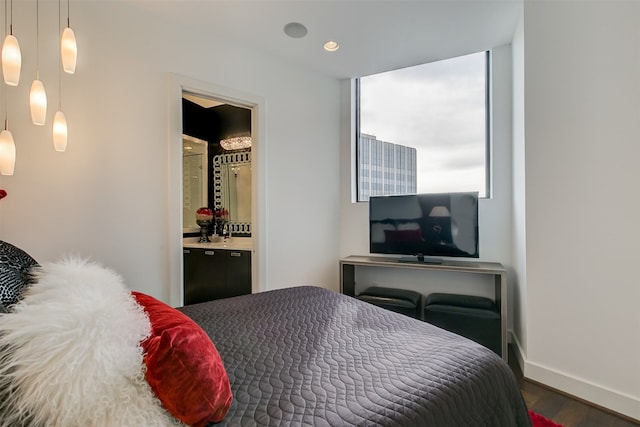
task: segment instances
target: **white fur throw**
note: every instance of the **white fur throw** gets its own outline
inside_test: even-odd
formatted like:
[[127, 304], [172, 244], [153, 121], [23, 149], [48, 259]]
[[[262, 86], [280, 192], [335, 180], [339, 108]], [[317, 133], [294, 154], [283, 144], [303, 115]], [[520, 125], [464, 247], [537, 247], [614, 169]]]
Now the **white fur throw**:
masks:
[[0, 314], [0, 426], [49, 426], [72, 427], [103, 426], [107, 427], [175, 426], [182, 425], [164, 410], [145, 381], [143, 355], [140, 343], [150, 332], [149, 320], [144, 311], [135, 301], [119, 275], [97, 264], [73, 258], [56, 263], [44, 264], [37, 273], [38, 279], [25, 294], [21, 302], [15, 305], [12, 313]]

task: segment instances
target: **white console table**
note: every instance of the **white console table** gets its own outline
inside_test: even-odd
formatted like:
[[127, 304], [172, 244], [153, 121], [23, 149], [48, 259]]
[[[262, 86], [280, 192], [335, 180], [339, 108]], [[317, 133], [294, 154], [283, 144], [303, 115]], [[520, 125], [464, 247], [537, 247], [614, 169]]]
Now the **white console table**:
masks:
[[418, 269], [422, 270], [460, 272], [473, 274], [490, 275], [494, 277], [494, 299], [500, 313], [501, 321], [501, 351], [503, 360], [507, 361], [508, 356], [507, 343], [507, 271], [501, 264], [497, 263], [443, 260], [442, 264], [434, 264], [414, 262], [399, 262], [397, 258], [377, 256], [349, 256], [340, 260], [340, 289], [343, 294], [355, 296], [355, 267], [378, 267], [408, 269]]

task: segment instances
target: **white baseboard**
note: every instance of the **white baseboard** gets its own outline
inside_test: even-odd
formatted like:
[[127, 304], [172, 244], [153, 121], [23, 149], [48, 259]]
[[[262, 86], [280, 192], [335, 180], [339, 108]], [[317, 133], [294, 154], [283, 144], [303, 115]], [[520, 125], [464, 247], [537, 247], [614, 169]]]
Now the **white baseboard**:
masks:
[[516, 357], [525, 378], [535, 381], [598, 406], [631, 418], [640, 422], [640, 400], [636, 398], [588, 381], [568, 375], [562, 372], [528, 361], [522, 347], [514, 334], [509, 330], [509, 340], [514, 346]]

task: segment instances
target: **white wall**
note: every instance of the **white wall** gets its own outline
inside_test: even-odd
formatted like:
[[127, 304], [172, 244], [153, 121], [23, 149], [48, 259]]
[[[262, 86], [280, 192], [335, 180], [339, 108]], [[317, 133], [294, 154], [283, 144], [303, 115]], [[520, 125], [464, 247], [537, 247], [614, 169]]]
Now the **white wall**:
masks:
[[54, 152], [49, 137], [51, 121], [57, 102], [57, 2], [40, 2], [40, 73], [49, 93], [48, 126], [39, 128], [30, 123], [27, 101], [29, 87], [35, 74], [35, 2], [14, 3], [14, 30], [23, 50], [23, 70], [20, 86], [8, 89], [10, 126], [17, 144], [17, 164], [14, 176], [0, 178], [0, 186], [10, 193], [0, 204], [0, 238], [22, 247], [40, 261], [53, 261], [70, 252], [89, 257], [122, 273], [129, 286], [167, 301], [169, 290], [169, 237], [168, 72], [261, 96], [266, 102], [264, 150], [266, 161], [264, 180], [266, 253], [257, 254], [268, 260], [264, 289], [307, 283], [338, 289], [336, 225], [338, 221], [338, 177], [330, 172], [338, 162], [339, 136], [339, 82], [235, 45], [232, 41], [208, 38], [187, 27], [183, 28], [164, 22], [119, 2], [97, 1], [72, 3], [73, 21], [79, 48], [78, 70], [74, 76], [63, 75], [63, 106], [69, 125], [69, 144], [66, 154]]
[[[492, 73], [492, 165], [493, 198], [489, 199], [481, 199], [479, 205], [480, 261], [498, 262], [510, 269], [511, 263], [511, 111], [511, 46], [501, 46], [493, 48]], [[352, 139], [353, 120], [352, 113], [353, 92], [350, 81], [343, 81], [341, 96], [342, 111], [340, 197], [341, 205], [340, 254], [342, 256], [369, 254], [368, 203], [355, 203], [353, 195], [353, 173], [354, 155]], [[376, 269], [356, 271], [356, 286], [358, 291], [369, 285], [400, 287], [417, 290], [426, 295], [434, 291], [472, 294], [493, 297], [493, 283], [490, 279], [468, 274], [445, 274], [433, 272], [422, 272], [408, 271], [400, 274], [396, 271], [391, 273]]]
[[524, 132], [525, 128], [524, 115], [524, 31], [523, 19], [521, 19], [516, 30], [512, 43], [512, 58], [513, 112], [512, 116], [513, 128], [512, 167], [513, 172], [512, 223], [512, 239], [514, 275], [511, 287], [512, 291], [513, 331], [514, 343], [517, 347], [520, 365], [523, 366], [523, 360], [526, 354], [527, 335], [526, 320], [527, 311], [526, 290], [526, 259], [525, 210], [526, 206], [525, 193], [525, 168], [524, 145]]
[[526, 180], [526, 278], [527, 322], [525, 375], [640, 420], [640, 309], [640, 283], [637, 266], [640, 236], [640, 200], [638, 196], [640, 145], [640, 3], [634, 2], [524, 2], [524, 141]]

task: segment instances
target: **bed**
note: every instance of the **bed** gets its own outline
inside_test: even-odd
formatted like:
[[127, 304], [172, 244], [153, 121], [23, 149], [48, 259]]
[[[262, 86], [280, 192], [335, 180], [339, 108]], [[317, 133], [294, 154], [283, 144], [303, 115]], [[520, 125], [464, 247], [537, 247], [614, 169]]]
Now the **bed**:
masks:
[[0, 427], [31, 426], [200, 426], [212, 425], [229, 426], [468, 426], [507, 427], [530, 426], [529, 416], [514, 376], [502, 359], [484, 346], [420, 321], [317, 286], [300, 286], [175, 308], [145, 294], [131, 290], [117, 273], [92, 261], [73, 259], [41, 265], [14, 246], [0, 241]]
[[179, 308], [207, 331], [219, 351], [229, 376], [234, 399], [222, 424], [227, 426], [282, 425], [335, 426], [356, 425], [385, 426], [529, 426], [528, 415], [516, 382], [508, 366], [493, 352], [471, 341], [425, 323], [322, 288], [302, 286], [198, 304]]

